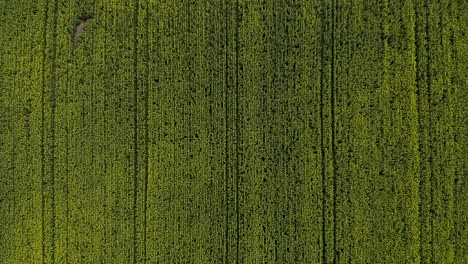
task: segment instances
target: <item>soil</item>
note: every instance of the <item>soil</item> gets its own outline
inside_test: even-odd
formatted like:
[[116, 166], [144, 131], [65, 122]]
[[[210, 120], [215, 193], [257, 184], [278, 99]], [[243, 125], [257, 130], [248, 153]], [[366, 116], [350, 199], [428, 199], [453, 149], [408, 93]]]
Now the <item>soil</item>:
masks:
[[87, 22], [90, 19], [81, 19], [76, 27], [74, 35], [75, 39], [76, 38], [80, 37], [84, 31], [84, 26]]

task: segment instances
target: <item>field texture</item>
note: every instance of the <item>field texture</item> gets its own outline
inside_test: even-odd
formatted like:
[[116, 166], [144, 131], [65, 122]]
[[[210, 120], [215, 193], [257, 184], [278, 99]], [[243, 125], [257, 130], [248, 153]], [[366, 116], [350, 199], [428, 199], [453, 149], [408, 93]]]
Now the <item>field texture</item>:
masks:
[[390, 263], [468, 263], [468, 1], [461, 0], [175, 0], [0, 0], [0, 264], [56, 263]]

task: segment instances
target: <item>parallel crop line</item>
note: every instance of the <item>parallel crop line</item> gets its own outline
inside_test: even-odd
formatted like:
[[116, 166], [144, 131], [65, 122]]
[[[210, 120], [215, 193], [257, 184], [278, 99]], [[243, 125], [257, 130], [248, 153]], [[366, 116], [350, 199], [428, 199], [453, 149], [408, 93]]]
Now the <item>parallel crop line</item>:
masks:
[[[69, 263], [69, 237], [68, 233], [69, 229], [69, 129], [70, 125], [69, 110], [69, 97], [70, 77], [69, 73], [70, 69], [67, 65], [66, 75], [65, 73], [66, 79], [65, 104], [67, 107], [65, 112], [66, 120], [65, 131], [66, 135], [65, 140], [65, 189], [66, 211], [65, 229], [66, 231], [65, 246], [66, 252], [65, 259], [65, 263]], [[70, 48], [68, 54], [71, 58], [72, 53]]]
[[228, 131], [229, 127], [228, 122], [229, 121], [228, 116], [228, 109], [229, 111], [228, 102], [228, 95], [229, 89], [228, 80], [229, 82], [228, 75], [228, 69], [229, 65], [228, 60], [228, 50], [229, 52], [228, 45], [229, 45], [228, 38], [228, 14], [229, 14], [228, 10], [229, 6], [228, 2], [229, 0], [224, 1], [225, 15], [225, 60], [225, 105], [225, 188], [226, 210], [226, 219], [225, 240], [226, 238], [225, 245], [225, 263], [228, 263], [229, 244], [228, 240], [229, 236], [229, 207], [228, 192], [229, 190], [228, 185], [229, 171], [228, 167], [229, 155], [228, 151], [229, 151]]
[[335, 86], [335, 28], [335, 14], [336, 2], [339, 0], [332, 0], [332, 8], [331, 12], [332, 20], [331, 43], [332, 41], [331, 48], [332, 53], [331, 62], [331, 117], [331, 126], [332, 134], [331, 132], [332, 147], [331, 145], [332, 152], [332, 156], [333, 180], [333, 235], [333, 242], [334, 254], [333, 263], [336, 263], [337, 253], [336, 246], [337, 242], [336, 235], [336, 198], [337, 176], [337, 169], [335, 165], [336, 153], [336, 142], [335, 135], [336, 131], [335, 126], [335, 99], [336, 95]]
[[134, 52], [133, 56], [134, 62], [133, 68], [134, 78], [134, 94], [133, 98], [134, 108], [133, 118], [134, 126], [133, 142], [134, 152], [133, 164], [134, 168], [133, 183], [134, 184], [133, 207], [133, 263], [137, 263], [137, 208], [138, 176], [138, 153], [137, 149], [138, 145], [138, 129], [137, 125], [138, 101], [138, 48], [138, 9], [139, 8], [138, 3], [139, 0], [134, 0], [134, 15], [133, 19], [134, 27], [134, 38], [133, 42], [134, 46]]
[[236, 0], [236, 29], [235, 27], [236, 49], [235, 53], [236, 59], [236, 79], [235, 83], [236, 87], [236, 162], [235, 160], [236, 168], [236, 238], [237, 236], [236, 245], [236, 263], [240, 262], [239, 261], [239, 243], [240, 239], [239, 220], [240, 219], [239, 214], [239, 158], [240, 160], [239, 150], [240, 130], [239, 125], [240, 121], [239, 106], [239, 0]]
[[324, 71], [325, 63], [325, 19], [326, 5], [325, 0], [322, 0], [321, 24], [321, 37], [320, 35], [321, 43], [321, 56], [320, 79], [320, 117], [321, 143], [322, 175], [322, 259], [323, 263], [326, 263], [326, 222], [325, 211], [326, 191], [325, 184], [326, 170], [324, 142], [324, 114], [323, 110], [324, 106], [324, 89], [325, 69]]
[[[383, 52], [382, 57], [382, 86], [383, 92], [380, 92], [379, 98], [383, 98], [379, 102], [379, 106], [383, 108], [385, 107], [387, 98], [386, 93], [387, 77], [391, 75], [388, 74], [389, 68], [387, 57], [389, 53], [387, 49], [388, 43], [387, 39], [389, 34], [388, 29], [388, 25], [386, 20], [390, 12], [387, 0], [383, 0], [379, 11], [381, 12], [383, 17], [381, 23], [380, 33], [383, 40], [382, 47]], [[385, 155], [386, 151], [385, 132], [386, 131], [385, 127], [387, 119], [386, 118], [386, 111], [381, 108], [380, 117], [381, 118], [380, 125], [380, 137], [378, 148], [380, 152], [381, 156], [381, 161], [380, 167], [382, 175], [384, 175], [386, 171], [386, 162], [387, 160]]]
[[146, 85], [144, 103], [145, 107], [144, 111], [145, 143], [145, 159], [144, 192], [144, 214], [143, 225], [144, 229], [143, 236], [143, 240], [144, 254], [143, 252], [144, 259], [144, 263], [146, 263], [147, 249], [146, 241], [147, 237], [147, 206], [148, 188], [149, 166], [148, 161], [149, 163], [149, 138], [148, 123], [149, 109], [148, 111], [149, 103], [149, 54], [149, 0], [146, 0], [146, 22], [145, 26], [146, 34], [146, 44], [145, 57], [148, 61], [146, 64], [146, 70], [145, 72], [147, 80]]
[[[414, 7], [415, 15], [415, 52], [416, 74], [416, 78], [417, 98], [416, 96], [417, 104], [418, 134], [421, 135], [422, 128], [421, 123], [421, 84], [419, 79], [420, 65], [420, 52], [419, 31], [418, 29], [420, 21], [419, 20], [419, 7], [416, 3]], [[422, 165], [423, 161], [421, 157], [420, 163], [419, 184], [418, 188], [419, 204], [419, 249], [419, 258], [420, 264], [422, 261], [422, 250], [423, 246], [422, 237], [423, 237], [422, 232], [423, 228], [422, 227], [423, 223], [422, 218], [422, 196], [421, 192], [422, 188], [422, 179], [423, 179], [421, 170], [423, 166]], [[421, 153], [422, 143], [419, 135], [419, 141], [418, 143], [419, 145], [418, 149]]]
[[52, 217], [51, 222], [52, 230], [51, 239], [52, 243], [51, 256], [51, 262], [55, 264], [55, 251], [56, 247], [55, 242], [55, 217], [56, 213], [55, 202], [55, 126], [56, 104], [57, 98], [56, 100], [57, 87], [56, 83], [57, 79], [57, 62], [56, 64], [57, 56], [57, 30], [58, 4], [58, 0], [55, 0], [54, 3], [53, 31], [53, 41], [52, 45], [53, 51], [52, 72], [51, 87], [51, 96], [52, 100], [51, 109], [51, 141], [52, 139], [51, 148], [51, 178], [52, 182], [51, 187], [52, 198], [51, 202], [52, 208]]
[[[430, 48], [430, 31], [429, 16], [430, 12], [428, 0], [425, 1], [426, 9], [426, 49], [427, 63], [426, 67], [427, 81], [427, 100], [429, 111], [428, 116], [429, 114], [429, 121], [432, 122], [432, 116], [433, 118], [432, 111], [433, 111], [432, 107], [431, 90], [431, 74], [430, 69], [431, 65]], [[433, 172], [434, 168], [433, 163], [433, 141], [431, 137], [428, 141], [429, 146], [430, 156], [429, 160], [430, 172], [430, 178], [429, 178], [431, 186], [430, 193], [430, 204], [431, 208], [430, 212], [431, 220], [431, 263], [434, 263], [434, 213], [433, 190], [434, 189]], [[432, 133], [428, 133], [429, 135], [433, 135]]]
[[44, 145], [45, 137], [44, 133], [45, 123], [45, 89], [45, 64], [46, 58], [47, 36], [47, 30], [48, 12], [49, 0], [46, 1], [44, 12], [44, 28], [43, 37], [42, 60], [42, 80], [41, 103], [41, 214], [42, 248], [42, 263], [45, 264], [45, 210], [45, 199], [44, 195], [45, 177], [45, 149]]
[[[104, 243], [103, 255], [106, 256], [108, 251], [107, 245], [108, 245], [107, 239], [108, 235], [107, 236], [109, 224], [107, 205], [108, 204], [107, 187], [104, 190], [104, 203], [105, 207], [103, 211], [104, 211], [104, 219], [105, 217], [104, 223], [107, 228], [104, 229], [104, 239], [103, 243]], [[106, 88], [103, 93], [103, 134], [104, 138], [108, 138], [107, 134], [108, 134], [108, 98], [108, 93]], [[108, 38], [104, 36], [103, 41], [103, 48], [106, 49], [108, 45]], [[103, 54], [103, 61], [105, 62], [109, 59], [109, 54], [105, 51]], [[103, 23], [106, 26], [109, 22], [109, 16], [105, 16]], [[107, 171], [107, 162], [104, 162], [105, 171]], [[105, 184], [107, 185], [107, 180]], [[106, 11], [102, 10], [104, 12]]]

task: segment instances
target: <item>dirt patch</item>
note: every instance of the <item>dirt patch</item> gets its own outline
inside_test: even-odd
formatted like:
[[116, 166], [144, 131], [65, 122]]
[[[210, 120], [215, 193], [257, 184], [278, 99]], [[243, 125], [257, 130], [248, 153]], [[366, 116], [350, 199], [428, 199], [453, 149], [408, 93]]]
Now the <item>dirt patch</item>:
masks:
[[83, 33], [84, 31], [84, 27], [87, 22], [91, 19], [91, 17], [88, 17], [80, 19], [78, 23], [75, 28], [74, 37], [76, 38], [80, 37]]

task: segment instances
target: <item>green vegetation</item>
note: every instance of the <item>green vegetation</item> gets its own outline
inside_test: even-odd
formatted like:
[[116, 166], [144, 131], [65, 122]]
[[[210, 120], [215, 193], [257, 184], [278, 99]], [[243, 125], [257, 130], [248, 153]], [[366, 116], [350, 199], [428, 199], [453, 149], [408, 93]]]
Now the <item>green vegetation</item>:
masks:
[[[350, 0], [204, 1], [146, 0], [14, 1], [0, 0], [0, 229], [0, 263], [408, 263], [468, 263], [468, 113], [468, 2], [452, 0]], [[82, 19], [87, 20], [79, 37], [74, 35]]]

